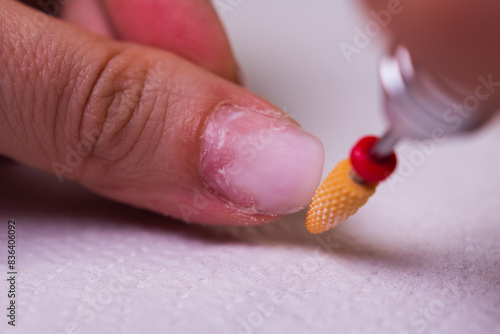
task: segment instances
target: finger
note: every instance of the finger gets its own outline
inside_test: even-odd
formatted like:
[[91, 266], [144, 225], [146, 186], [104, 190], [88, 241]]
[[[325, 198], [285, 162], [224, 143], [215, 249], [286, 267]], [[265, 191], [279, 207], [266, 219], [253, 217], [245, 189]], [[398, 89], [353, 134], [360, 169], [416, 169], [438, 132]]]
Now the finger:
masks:
[[65, 178], [74, 179], [96, 192], [119, 201], [189, 221], [216, 224], [258, 224], [276, 219], [277, 215], [296, 211], [308, 204], [320, 180], [323, 163], [323, 151], [321, 143], [272, 105], [240, 87], [216, 76], [171, 53], [152, 48], [112, 41], [56, 19], [40, 18], [38, 13], [14, 1], [0, 1], [0, 19], [1, 23], [0, 52], [0, 153]]
[[[497, 16], [500, 11], [500, 2], [493, 0], [477, 2], [465, 0], [432, 0], [410, 1], [380, 0], [365, 0], [373, 9], [369, 16], [372, 20], [379, 14], [384, 17], [393, 36], [400, 42], [407, 46], [415, 59], [440, 74], [472, 89], [478, 85], [478, 76], [486, 77], [490, 75], [498, 82], [500, 78], [500, 43], [498, 43], [498, 33], [500, 29], [500, 21]], [[500, 101], [500, 89], [496, 89], [495, 94]]]
[[[114, 28], [107, 11], [103, 4], [102, 0], [73, 0], [63, 5], [59, 5], [56, 1], [57, 11], [62, 19], [85, 28], [106, 37], [113, 38], [117, 38]], [[50, 13], [49, 8], [45, 7], [43, 10]]]
[[62, 7], [62, 18], [101, 34], [126, 41], [130, 41], [157, 47], [174, 52], [223, 77], [232, 80], [236, 80], [237, 69], [228, 40], [222, 26], [214, 9], [208, 0], [72, 0]]

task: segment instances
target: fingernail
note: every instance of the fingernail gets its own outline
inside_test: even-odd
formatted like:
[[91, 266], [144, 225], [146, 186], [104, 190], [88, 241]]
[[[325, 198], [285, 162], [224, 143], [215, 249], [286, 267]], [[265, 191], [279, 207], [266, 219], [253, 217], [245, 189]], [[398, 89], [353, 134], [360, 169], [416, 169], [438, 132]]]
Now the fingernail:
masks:
[[322, 144], [319, 140], [276, 112], [256, 111], [230, 105], [222, 105], [208, 120], [202, 143], [201, 172], [206, 185], [211, 191], [230, 205], [242, 212], [253, 214], [258, 213], [272, 215], [285, 214], [298, 211], [309, 203], [321, 179], [324, 160], [324, 152]]

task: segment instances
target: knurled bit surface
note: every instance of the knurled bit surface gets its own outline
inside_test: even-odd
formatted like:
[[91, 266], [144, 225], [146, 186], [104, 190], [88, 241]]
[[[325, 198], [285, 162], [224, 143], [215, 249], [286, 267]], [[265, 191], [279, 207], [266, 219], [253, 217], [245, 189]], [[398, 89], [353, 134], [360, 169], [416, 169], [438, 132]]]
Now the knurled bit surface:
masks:
[[346, 220], [358, 211], [358, 209], [366, 203], [369, 197], [373, 195], [376, 189], [376, 185], [363, 185], [353, 181], [350, 175], [352, 167], [349, 160], [345, 159], [338, 163], [336, 167], [332, 170], [317, 190], [308, 211], [306, 219], [306, 227], [308, 231], [315, 234], [324, 232], [336, 226]]

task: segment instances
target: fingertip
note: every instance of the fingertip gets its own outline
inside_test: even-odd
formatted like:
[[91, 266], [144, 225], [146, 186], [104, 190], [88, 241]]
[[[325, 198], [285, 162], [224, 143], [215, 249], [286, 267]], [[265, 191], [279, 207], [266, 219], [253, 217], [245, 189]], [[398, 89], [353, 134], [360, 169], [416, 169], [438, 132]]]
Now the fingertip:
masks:
[[323, 146], [319, 140], [286, 119], [274, 113], [231, 105], [222, 105], [210, 118], [205, 131], [202, 145], [201, 168], [203, 179], [209, 188], [232, 207], [249, 214], [260, 214], [277, 215], [297, 212], [308, 204], [319, 184], [323, 168], [324, 156]]

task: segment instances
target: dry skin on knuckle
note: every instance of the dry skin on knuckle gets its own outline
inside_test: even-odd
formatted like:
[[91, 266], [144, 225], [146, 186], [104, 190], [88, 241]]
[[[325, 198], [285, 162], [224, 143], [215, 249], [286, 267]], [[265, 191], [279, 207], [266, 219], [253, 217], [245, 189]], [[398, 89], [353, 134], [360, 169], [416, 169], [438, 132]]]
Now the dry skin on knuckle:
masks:
[[[5, 84], [0, 85], [0, 131], [11, 135], [7, 144], [2, 135], [1, 153], [9, 147], [18, 147], [20, 155], [32, 151], [37, 152], [36, 158], [46, 164], [56, 162], [68, 165], [68, 159], [74, 150], [83, 161], [76, 167], [70, 166], [77, 178], [82, 174], [88, 161], [97, 161], [102, 164], [112, 165], [131, 154], [139, 143], [149, 142], [150, 151], [156, 144], [152, 139], [158, 142], [165, 123], [164, 114], [155, 115], [155, 106], [169, 97], [151, 73], [151, 64], [143, 49], [101, 39], [91, 35], [74, 34], [71, 28], [54, 30], [56, 23], [50, 23], [42, 30], [27, 22], [10, 17], [0, 22], [1, 33], [0, 73]], [[134, 150], [144, 157], [148, 150]]]
[[104, 60], [99, 74], [92, 84], [82, 115], [79, 130], [80, 141], [87, 140], [91, 137], [91, 148], [84, 164], [91, 167], [97, 164], [103, 168], [126, 166], [136, 163], [146, 163], [159, 139], [158, 132], [165, 123], [157, 105], [163, 97], [161, 86], [155, 83], [155, 78], [151, 71], [151, 63], [137, 53], [123, 50]]

